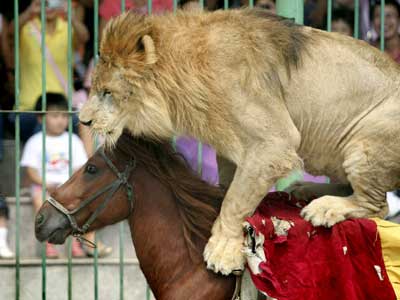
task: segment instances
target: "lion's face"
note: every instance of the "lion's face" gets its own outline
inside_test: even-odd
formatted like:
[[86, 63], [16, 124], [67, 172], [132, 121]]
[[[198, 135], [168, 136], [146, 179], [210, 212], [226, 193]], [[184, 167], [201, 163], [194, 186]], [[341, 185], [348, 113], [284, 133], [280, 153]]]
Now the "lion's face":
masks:
[[144, 81], [138, 76], [132, 75], [131, 71], [124, 71], [124, 68], [113, 66], [101, 60], [100, 60], [95, 69], [92, 76], [92, 87], [89, 99], [84, 105], [80, 111], [79, 118], [82, 123], [90, 126], [91, 131], [104, 137], [106, 145], [111, 146], [115, 144], [125, 128], [129, 130], [134, 136], [143, 135], [150, 136], [154, 138], [170, 138], [174, 133], [169, 111], [166, 102], [160, 100], [162, 97], [154, 86], [152, 81], [148, 82]]
[[131, 13], [127, 13], [116, 18], [109, 22], [105, 28], [100, 49], [100, 58], [92, 75], [92, 85], [89, 102], [88, 100], [82, 108], [79, 117], [82, 123], [90, 126], [92, 132], [102, 135], [106, 138], [106, 144], [114, 145], [126, 127], [133, 135], [143, 135], [155, 138], [169, 138], [174, 134], [171, 109], [165, 95], [157, 84], [159, 76], [155, 76], [156, 63], [158, 59], [155, 43], [151, 35], [152, 30], [150, 23], [146, 21], [144, 17]]
[[128, 100], [130, 92], [120, 74], [115, 68], [108, 68], [104, 63], [99, 62], [94, 71], [92, 77], [92, 87], [89, 99], [84, 105], [81, 110], [79, 116], [80, 121], [85, 124], [90, 126], [93, 133], [104, 136], [107, 144], [113, 145], [122, 133], [128, 115], [126, 110], [122, 109], [121, 102], [125, 102]]

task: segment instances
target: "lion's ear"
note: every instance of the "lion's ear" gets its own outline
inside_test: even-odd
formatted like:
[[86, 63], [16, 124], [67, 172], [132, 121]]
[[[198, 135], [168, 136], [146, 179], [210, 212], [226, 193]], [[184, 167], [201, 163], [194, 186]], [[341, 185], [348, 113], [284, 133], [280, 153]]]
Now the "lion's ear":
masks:
[[143, 51], [145, 55], [145, 62], [148, 66], [157, 62], [157, 56], [154, 42], [152, 38], [148, 35], [144, 35], [139, 41], [139, 43], [138, 47], [139, 51]]

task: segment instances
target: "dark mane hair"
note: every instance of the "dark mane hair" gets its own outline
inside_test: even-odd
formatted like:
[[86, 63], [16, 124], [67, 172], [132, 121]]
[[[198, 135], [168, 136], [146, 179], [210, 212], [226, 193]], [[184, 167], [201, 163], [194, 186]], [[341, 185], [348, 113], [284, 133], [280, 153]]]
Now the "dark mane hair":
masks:
[[116, 143], [116, 151], [130, 157], [134, 156], [138, 165], [142, 166], [171, 190], [177, 203], [177, 205], [183, 225], [183, 232], [191, 257], [194, 258], [193, 251], [198, 252], [200, 251], [199, 247], [207, 241], [211, 234], [211, 228], [219, 212], [224, 195], [224, 190], [219, 187], [210, 185], [197, 176], [189, 167], [182, 155], [176, 152], [173, 148], [170, 141], [161, 142], [140, 137], [134, 137], [125, 131]]

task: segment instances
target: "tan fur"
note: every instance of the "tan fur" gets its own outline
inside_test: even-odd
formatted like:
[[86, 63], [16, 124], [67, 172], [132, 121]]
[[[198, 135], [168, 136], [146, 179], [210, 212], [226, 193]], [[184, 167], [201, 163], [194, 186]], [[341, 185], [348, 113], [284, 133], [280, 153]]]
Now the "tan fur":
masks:
[[384, 214], [386, 207], [385, 192], [400, 185], [400, 126], [399, 67], [386, 56], [363, 42], [336, 34], [294, 25], [289, 21], [255, 10], [246, 9], [209, 13], [180, 13], [173, 15], [144, 17], [129, 13], [116, 18], [107, 25], [102, 41], [99, 62], [93, 75], [92, 99], [82, 108], [80, 119], [86, 122], [91, 121], [93, 131], [106, 134], [107, 142], [113, 144], [126, 126], [134, 135], [144, 135], [159, 139], [170, 138], [174, 135], [187, 134], [194, 136], [214, 146], [219, 153], [235, 163], [237, 167], [233, 181], [224, 199], [220, 215], [213, 227], [212, 234], [204, 253], [209, 268], [227, 275], [234, 269], [243, 267], [241, 223], [246, 216], [252, 213], [262, 198], [278, 179], [304, 164], [305, 168], [315, 174], [325, 174], [343, 183], [350, 183], [355, 193], [349, 197], [327, 196], [321, 197], [304, 208], [302, 215], [316, 225], [330, 226], [349, 217], [363, 217]]

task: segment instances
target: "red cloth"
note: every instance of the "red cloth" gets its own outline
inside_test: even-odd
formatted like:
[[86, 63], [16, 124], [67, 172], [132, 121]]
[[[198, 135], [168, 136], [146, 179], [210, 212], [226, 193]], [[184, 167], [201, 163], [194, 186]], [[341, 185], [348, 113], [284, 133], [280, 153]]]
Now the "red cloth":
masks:
[[[368, 219], [360, 219], [348, 220], [335, 225], [330, 229], [319, 227], [314, 228], [311, 224], [300, 217], [300, 208], [289, 202], [289, 196], [285, 193], [276, 192], [268, 194], [258, 208], [253, 216], [247, 219], [257, 234], [261, 233], [265, 236], [264, 251], [267, 260], [258, 264], [262, 271], [259, 275], [251, 274], [253, 281], [258, 289], [279, 300], [395, 300], [396, 296], [387, 275], [382, 256], [381, 245], [376, 223]], [[287, 236], [276, 236], [271, 218], [272, 216], [293, 222]], [[374, 266], [379, 266], [381, 270], [382, 280], [380, 279]]]

